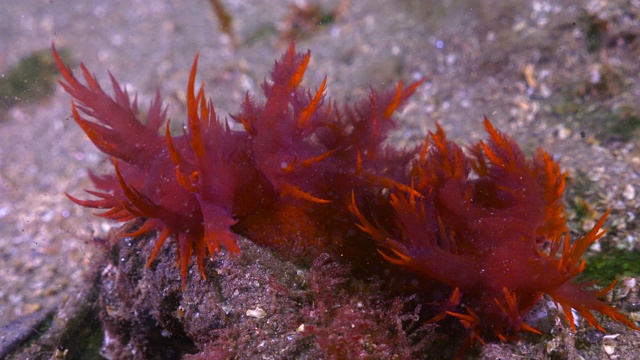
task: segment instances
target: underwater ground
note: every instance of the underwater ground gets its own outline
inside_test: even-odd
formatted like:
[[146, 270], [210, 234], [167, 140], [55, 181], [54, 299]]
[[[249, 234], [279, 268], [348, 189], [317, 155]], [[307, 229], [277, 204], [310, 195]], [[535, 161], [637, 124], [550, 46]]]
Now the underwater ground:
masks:
[[[640, 320], [636, 280], [640, 275], [640, 230], [638, 220], [640, 177], [640, 2], [636, 0], [590, 1], [434, 1], [404, 0], [394, 1], [320, 0], [268, 2], [228, 0], [216, 12], [210, 1], [25, 1], [3, 3], [0, 25], [0, 357], [20, 359], [65, 356], [70, 359], [108, 357], [148, 357], [163, 353], [193, 359], [224, 354], [244, 358], [332, 358], [331, 351], [320, 349], [300, 331], [298, 319], [315, 316], [307, 305], [337, 303], [360, 310], [347, 314], [330, 314], [335, 333], [348, 335], [348, 321], [383, 330], [371, 335], [372, 355], [380, 338], [403, 331], [389, 328], [389, 320], [411, 323], [411, 311], [390, 300], [378, 297], [376, 285], [349, 278], [348, 270], [320, 259], [300, 268], [247, 241], [241, 241], [242, 255], [234, 260], [224, 255], [208, 263], [221, 277], [203, 281], [194, 272], [184, 293], [179, 292], [172, 248], [165, 245], [163, 265], [143, 270], [150, 248], [144, 241], [122, 241], [112, 250], [104, 247], [113, 224], [70, 202], [63, 192], [82, 197], [82, 189], [93, 188], [85, 169], [109, 169], [108, 162], [71, 118], [69, 97], [57, 84], [49, 48], [54, 41], [65, 60], [75, 66], [82, 60], [107, 89], [109, 71], [137, 97], [143, 110], [159, 89], [173, 122], [183, 121], [188, 73], [196, 51], [200, 51], [198, 81], [204, 81], [220, 115], [235, 112], [246, 91], [259, 92], [260, 83], [294, 37], [299, 51], [310, 49], [313, 56], [304, 82], [315, 88], [328, 75], [328, 96], [346, 103], [367, 97], [370, 85], [392, 87], [400, 78], [409, 81], [426, 78], [399, 116], [404, 126], [390, 140], [407, 146], [420, 143], [436, 121], [461, 145], [482, 138], [482, 116], [487, 115], [496, 127], [510, 134], [528, 154], [540, 146], [557, 158], [569, 175], [565, 201], [573, 234], [584, 234], [607, 208], [612, 207], [608, 234], [590, 249], [586, 276], [610, 281], [618, 274], [623, 280], [608, 299], [634, 320]], [[509, 343], [490, 343], [467, 355], [479, 359], [513, 358], [588, 359], [631, 358], [640, 354], [640, 334], [604, 318], [605, 335], [583, 324], [574, 334], [543, 305], [540, 309], [544, 334]], [[407, 329], [409, 350], [396, 349], [399, 355], [420, 358], [439, 358], [442, 345], [456, 347], [460, 342], [432, 329]], [[327, 298], [321, 286], [336, 286], [344, 291]], [[195, 344], [207, 343], [205, 334], [214, 334], [218, 341], [201, 350]], [[171, 330], [150, 336], [158, 320]], [[197, 299], [210, 307], [193, 308]], [[220, 22], [228, 23], [231, 30], [221, 31]], [[210, 320], [201, 320], [194, 314], [208, 314]]]

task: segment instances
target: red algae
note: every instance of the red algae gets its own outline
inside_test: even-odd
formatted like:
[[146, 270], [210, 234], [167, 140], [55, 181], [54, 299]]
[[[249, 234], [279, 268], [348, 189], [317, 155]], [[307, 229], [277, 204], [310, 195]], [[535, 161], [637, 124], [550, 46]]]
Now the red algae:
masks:
[[[312, 92], [301, 85], [311, 53], [296, 53], [293, 42], [261, 87], [266, 99], [260, 102], [247, 93], [239, 111], [230, 117], [245, 129], [234, 132], [226, 121], [220, 121], [202, 86], [196, 92], [195, 79], [198, 57], [194, 60], [187, 89], [187, 116], [184, 134], [176, 136], [161, 130], [167, 119], [159, 94], [149, 107], [147, 123], [139, 121], [137, 105], [111, 76], [114, 96], [107, 95], [83, 64], [84, 86], [52, 51], [63, 78], [62, 85], [72, 97], [72, 116], [98, 148], [113, 159], [114, 175], [90, 175], [98, 191], [86, 190], [97, 200], [70, 199], [79, 205], [106, 210], [98, 215], [120, 222], [143, 219], [141, 227], [119, 235], [139, 237], [159, 232], [146, 266], [150, 266], [168, 238], [175, 242], [176, 258], [183, 289], [187, 286], [187, 271], [194, 256], [202, 277], [206, 279], [205, 262], [223, 248], [233, 254], [239, 253], [237, 234], [247, 235], [254, 243], [271, 248], [293, 261], [307, 261], [326, 251], [354, 266], [365, 267], [374, 259], [452, 295], [431, 314], [431, 322], [455, 318], [469, 334], [460, 354], [476, 342], [484, 343], [486, 338], [506, 340], [521, 330], [540, 333], [523, 320], [545, 293], [562, 308], [573, 328], [572, 308], [596, 328], [604, 331], [590, 311], [597, 311], [638, 331], [638, 327], [615, 308], [597, 299], [611, 290], [615, 283], [600, 291], [588, 290], [590, 284], [573, 282], [586, 266], [581, 258], [590, 245], [603, 236], [608, 210], [589, 233], [570, 243], [562, 201], [566, 175], [555, 160], [542, 150], [528, 160], [514, 141], [498, 130], [485, 118], [484, 124], [489, 137], [465, 150], [448, 139], [438, 124], [436, 132], [429, 134], [422, 148], [400, 149], [385, 143], [389, 132], [398, 125], [394, 114], [422, 82], [405, 85], [401, 82], [390, 92], [371, 91], [369, 98], [351, 107], [326, 99], [327, 78]], [[428, 295], [428, 289], [413, 289]]]

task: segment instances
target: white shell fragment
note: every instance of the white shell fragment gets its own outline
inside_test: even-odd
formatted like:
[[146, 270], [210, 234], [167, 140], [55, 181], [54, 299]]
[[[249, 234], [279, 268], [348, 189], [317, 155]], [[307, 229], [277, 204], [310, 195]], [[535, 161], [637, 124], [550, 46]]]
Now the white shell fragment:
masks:
[[616, 344], [615, 339], [621, 335], [619, 334], [613, 334], [609, 335], [605, 335], [603, 338], [603, 349], [605, 353], [609, 355], [613, 355], [615, 352]]
[[266, 312], [261, 308], [258, 306], [254, 309], [250, 309], [246, 311], [246, 316], [252, 317], [260, 319], [265, 317], [266, 316]]
[[627, 200], [633, 200], [636, 196], [636, 190], [634, 186], [630, 184], [626, 184], [622, 193], [623, 197]]

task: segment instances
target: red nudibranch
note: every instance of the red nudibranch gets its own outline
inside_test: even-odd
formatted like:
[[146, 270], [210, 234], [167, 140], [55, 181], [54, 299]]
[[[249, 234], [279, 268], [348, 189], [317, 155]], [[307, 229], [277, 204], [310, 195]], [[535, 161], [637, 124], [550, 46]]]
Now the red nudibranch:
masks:
[[[541, 150], [532, 159], [526, 159], [517, 145], [507, 136], [496, 130], [486, 117], [484, 124], [490, 140], [480, 142], [471, 148], [469, 156], [457, 145], [447, 139], [441, 128], [430, 134], [414, 169], [415, 179], [414, 192], [391, 195], [391, 203], [397, 215], [397, 228], [390, 232], [375, 225], [356, 208], [355, 213], [359, 220], [359, 227], [377, 241], [381, 255], [390, 262], [426, 278], [437, 280], [452, 289], [452, 296], [434, 321], [449, 316], [457, 318], [470, 332], [466, 347], [476, 340], [483, 342], [482, 334], [491, 334], [505, 341], [509, 333], [520, 330], [540, 333], [523, 321], [545, 292], [563, 309], [571, 328], [575, 329], [571, 308], [575, 309], [593, 326], [604, 331], [590, 311], [595, 310], [637, 330], [637, 326], [614, 308], [596, 299], [612, 290], [615, 281], [603, 290], [591, 291], [586, 288], [594, 283], [573, 283], [573, 279], [584, 270], [585, 264], [581, 257], [591, 244], [605, 234], [602, 228], [609, 211], [605, 212], [593, 229], [570, 245], [562, 207], [561, 201], [566, 175], [548, 153]], [[552, 245], [549, 252], [542, 248], [549, 239]]]
[[[168, 121], [159, 94], [150, 105], [146, 123], [139, 121], [137, 103], [111, 76], [114, 97], [107, 95], [82, 63], [81, 67], [86, 85], [79, 82], [53, 49], [55, 59], [63, 78], [62, 86], [72, 97], [72, 116], [99, 150], [113, 158], [114, 174], [102, 176], [90, 175], [98, 191], [85, 190], [97, 200], [70, 199], [79, 205], [105, 210], [99, 216], [122, 222], [144, 218], [141, 227], [120, 236], [139, 236], [156, 230], [159, 234], [148, 266], [167, 239], [176, 240], [177, 264], [184, 289], [192, 255], [204, 279], [204, 258], [225, 248], [232, 254], [240, 251], [235, 240], [236, 233], [251, 232], [254, 222], [268, 225], [271, 217], [294, 215], [314, 233], [341, 230], [346, 235], [330, 237], [328, 247], [340, 247], [356, 225], [386, 261], [449, 289], [452, 294], [432, 322], [452, 315], [470, 332], [465, 348], [489, 335], [504, 340], [512, 333], [522, 330], [538, 332], [522, 320], [545, 293], [559, 305], [573, 328], [572, 308], [598, 329], [604, 331], [590, 311], [594, 310], [638, 330], [637, 326], [614, 308], [597, 299], [611, 290], [615, 283], [600, 291], [587, 290], [589, 284], [572, 282], [586, 267], [581, 255], [601, 236], [608, 210], [589, 233], [570, 244], [562, 202], [566, 175], [548, 153], [541, 150], [529, 160], [509, 137], [499, 131], [485, 118], [484, 124], [489, 137], [465, 151], [446, 137], [441, 127], [429, 134], [423, 148], [399, 149], [384, 143], [397, 121], [393, 115], [422, 82], [404, 87], [401, 81], [393, 92], [382, 93], [372, 90], [368, 99], [354, 106], [339, 106], [325, 98], [326, 78], [314, 93], [300, 86], [311, 54], [296, 54], [293, 43], [262, 86], [266, 101], [257, 101], [247, 93], [239, 112], [231, 116], [245, 131], [232, 130], [227, 121], [221, 122], [202, 86], [195, 91], [196, 55], [187, 86], [187, 116], [184, 134], [177, 136], [159, 130]], [[274, 244], [264, 239], [253, 239], [272, 247], [307, 246], [299, 243]], [[542, 245], [552, 243], [550, 251]]]

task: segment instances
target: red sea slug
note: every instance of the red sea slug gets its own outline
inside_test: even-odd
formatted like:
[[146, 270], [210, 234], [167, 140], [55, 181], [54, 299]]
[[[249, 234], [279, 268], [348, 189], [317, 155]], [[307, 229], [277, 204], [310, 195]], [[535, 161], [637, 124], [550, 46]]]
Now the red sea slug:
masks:
[[393, 114], [419, 86], [420, 81], [403, 88], [401, 81], [394, 92], [380, 93], [372, 90], [368, 100], [351, 107], [341, 107], [325, 98], [326, 78], [314, 93], [300, 87], [311, 54], [296, 54], [293, 43], [263, 85], [265, 100], [260, 102], [247, 94], [238, 113], [230, 116], [244, 127], [244, 131], [235, 131], [219, 120], [211, 102], [206, 99], [204, 88], [195, 89], [197, 55], [192, 68], [187, 91], [187, 120], [183, 135], [160, 134], [167, 115], [158, 95], [149, 108], [146, 123], [140, 122], [136, 104], [111, 76], [114, 97], [109, 97], [83, 64], [84, 86], [53, 52], [64, 81], [60, 83], [72, 97], [72, 116], [99, 149], [113, 158], [114, 175], [90, 175], [98, 191], [86, 191], [97, 200], [69, 199], [83, 206], [107, 210], [99, 215], [120, 222], [143, 219], [140, 227], [121, 236], [137, 236], [154, 230], [160, 232], [148, 266], [167, 238], [176, 241], [178, 267], [184, 288], [191, 257], [195, 256], [201, 275], [205, 277], [203, 261], [224, 247], [233, 254], [239, 252], [234, 233], [247, 233], [252, 240], [291, 255], [328, 247], [356, 264], [360, 259], [356, 257], [374, 248], [391, 264], [445, 287], [453, 294], [432, 321], [438, 321], [450, 316], [458, 319], [470, 333], [465, 348], [491, 334], [503, 340], [518, 330], [539, 332], [522, 321], [545, 292], [561, 306], [573, 328], [571, 308], [583, 315], [591, 324], [603, 331], [590, 311], [597, 311], [638, 330], [636, 325], [597, 297], [610, 291], [615, 283], [600, 291], [589, 291], [587, 285], [573, 282], [585, 267], [581, 258], [587, 247], [602, 236], [606, 212], [591, 231], [570, 245], [561, 200], [566, 176], [551, 156], [541, 150], [531, 159], [526, 159], [517, 145], [485, 120], [489, 141], [476, 143], [467, 153], [447, 138], [440, 127], [428, 136], [423, 148], [403, 150], [383, 143], [396, 124]]
[[[118, 221], [145, 219], [136, 231], [120, 233], [121, 236], [138, 236], [154, 230], [161, 232], [147, 266], [167, 239], [171, 237], [176, 241], [177, 259], [184, 288], [191, 256], [195, 255], [201, 275], [205, 277], [203, 262], [207, 253], [212, 256], [223, 246], [233, 254], [239, 251], [231, 227], [240, 221], [237, 231], [251, 235], [254, 241], [287, 251], [292, 247], [325, 246], [315, 240], [333, 222], [344, 225], [344, 218], [351, 218], [348, 208], [352, 191], [356, 191], [361, 197], [383, 184], [398, 184], [408, 176], [403, 173], [412, 156], [409, 152], [387, 149], [382, 143], [395, 123], [392, 114], [413, 92], [420, 81], [404, 89], [401, 82], [394, 92], [381, 94], [372, 90], [370, 100], [354, 107], [339, 108], [324, 99], [326, 78], [314, 95], [300, 86], [311, 54], [297, 54], [293, 45], [275, 65], [270, 80], [262, 84], [266, 100], [261, 103], [247, 93], [240, 112], [231, 116], [245, 127], [245, 131], [232, 131], [226, 122], [220, 123], [211, 101], [207, 101], [203, 85], [196, 93], [195, 78], [198, 57], [194, 61], [187, 90], [187, 119], [184, 135], [172, 136], [167, 125], [164, 137], [158, 132], [166, 121], [166, 112], [158, 95], [149, 108], [146, 124], [139, 120], [136, 99], [132, 100], [111, 75], [114, 98], [109, 97], [85, 67], [81, 66], [86, 85], [82, 84], [62, 62], [54, 48], [54, 56], [64, 80], [60, 83], [72, 97], [72, 113], [75, 120], [99, 149], [113, 158], [115, 174], [103, 176], [90, 175], [99, 191], [86, 190], [98, 200], [81, 200], [68, 195], [71, 200], [82, 206], [107, 210], [99, 215]], [[281, 243], [286, 235], [302, 232], [309, 240], [301, 244]], [[277, 237], [274, 231], [288, 233]]]
[[[166, 239], [173, 236], [177, 244], [177, 260], [184, 286], [190, 258], [195, 251], [201, 273], [204, 278], [203, 264], [206, 248], [211, 255], [218, 251], [221, 244], [233, 253], [239, 251], [229, 227], [235, 223], [232, 214], [237, 183], [230, 177], [248, 167], [238, 150], [244, 146], [247, 140], [229, 141], [240, 134], [233, 134], [216, 120], [214, 110], [206, 106], [202, 89], [195, 97], [193, 92], [194, 72], [191, 76], [188, 99], [190, 133], [172, 139], [167, 133], [167, 140], [159, 134], [159, 128], [165, 124], [166, 113], [158, 95], [149, 108], [146, 125], [139, 120], [137, 112], [137, 99], [132, 100], [111, 75], [114, 98], [109, 97], [85, 67], [81, 65], [86, 85], [81, 84], [61, 61], [54, 50], [54, 56], [65, 82], [60, 83], [73, 96], [72, 113], [75, 120], [99, 149], [113, 158], [115, 174], [104, 176], [90, 175], [99, 191], [86, 191], [99, 200], [80, 200], [68, 195], [71, 200], [83, 206], [108, 210], [99, 215], [117, 221], [127, 221], [139, 218], [145, 219], [140, 228], [122, 236], [137, 236], [152, 230], [161, 231], [154, 251], [149, 260], [149, 265]], [[202, 187], [202, 182], [213, 180], [212, 186]], [[80, 112], [97, 120], [93, 122], [82, 116]], [[215, 147], [232, 144], [221, 151]], [[220, 171], [220, 177], [213, 176], [216, 171]], [[202, 194], [193, 191], [202, 188]], [[210, 160], [204, 161], [209, 154]]]
[[[637, 326], [614, 308], [596, 299], [611, 290], [616, 282], [599, 292], [586, 289], [594, 283], [575, 283], [573, 279], [583, 271], [585, 264], [581, 257], [591, 244], [605, 234], [602, 228], [609, 211], [602, 216], [593, 229], [570, 245], [564, 218], [561, 200], [566, 176], [549, 154], [541, 150], [532, 159], [526, 159], [517, 145], [507, 136], [497, 131], [486, 118], [484, 124], [490, 139], [486, 142], [482, 141], [470, 148], [470, 157], [457, 145], [448, 140], [439, 125], [436, 133], [430, 133], [425, 146], [413, 170], [415, 192], [391, 194], [391, 201], [396, 214], [396, 228], [383, 229], [373, 224], [354, 206], [361, 228], [376, 240], [381, 255], [390, 262], [428, 279], [434, 279], [448, 286], [452, 294], [443, 311], [432, 320], [439, 321], [448, 315], [457, 318], [470, 333], [465, 348], [476, 340], [484, 343], [482, 336], [493, 335], [504, 341], [511, 333], [523, 330], [540, 333], [522, 320], [545, 293], [561, 306], [568, 321], [575, 330], [571, 308], [584, 316], [590, 324], [604, 331], [590, 311], [597, 311], [638, 330]], [[550, 243], [550, 250], [543, 245]]]

